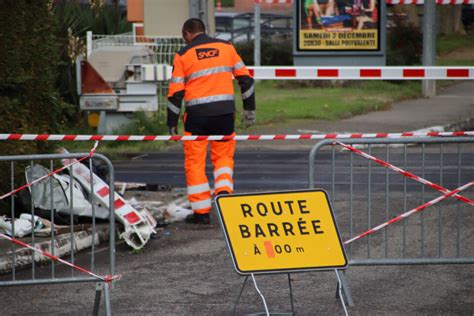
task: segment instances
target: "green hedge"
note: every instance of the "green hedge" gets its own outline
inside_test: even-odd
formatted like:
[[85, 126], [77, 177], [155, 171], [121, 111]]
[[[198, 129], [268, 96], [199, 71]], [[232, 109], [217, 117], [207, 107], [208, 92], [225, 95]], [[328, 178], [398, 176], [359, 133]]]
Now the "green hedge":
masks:
[[[62, 114], [69, 106], [61, 101], [55, 87], [59, 59], [57, 43], [55, 39], [56, 23], [47, 0], [10, 0], [2, 2], [2, 8], [0, 12], [0, 37], [3, 49], [0, 50], [0, 111], [0, 133], [56, 133], [68, 123], [63, 120]], [[52, 145], [45, 142], [2, 142], [0, 148], [0, 155], [32, 154], [52, 149]], [[10, 169], [2, 166], [0, 170], [0, 192], [7, 192], [10, 188]], [[24, 178], [23, 173], [18, 171], [18, 178]]]
[[[287, 39], [285, 40], [275, 41], [261, 40], [261, 65], [275, 66], [286, 65], [293, 65], [292, 44], [292, 39]], [[246, 65], [254, 65], [254, 42], [252, 41], [247, 43], [235, 45], [236, 49]]]

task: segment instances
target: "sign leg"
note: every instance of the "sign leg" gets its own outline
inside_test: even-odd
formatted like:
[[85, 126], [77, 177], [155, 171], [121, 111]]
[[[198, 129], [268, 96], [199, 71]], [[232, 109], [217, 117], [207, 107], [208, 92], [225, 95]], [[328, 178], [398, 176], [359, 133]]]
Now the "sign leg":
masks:
[[[342, 289], [342, 293], [344, 294], [345, 298], [346, 299], [349, 306], [353, 308], [354, 304], [351, 294], [345, 275], [344, 271], [336, 269], [336, 274], [338, 278], [338, 290], [340, 286]], [[337, 294], [338, 295], [339, 291]]]
[[257, 292], [261, 297], [263, 302], [266, 314], [268, 316], [270, 315], [265, 298], [261, 292], [258, 287], [255, 279], [254, 274], [251, 274], [252, 279], [256, 290]]
[[287, 274], [288, 276], [289, 290], [290, 294], [291, 310], [292, 316], [294, 313], [294, 305], [293, 298], [292, 287], [290, 273]]
[[342, 288], [343, 288], [340, 276], [337, 269], [335, 269], [336, 276], [338, 281], [338, 287], [337, 285], [338, 291], [338, 295], [339, 297], [344, 310], [345, 315], [348, 316], [348, 312], [347, 309], [342, 292]]
[[248, 275], [246, 275], [243, 283], [239, 294], [236, 302], [233, 309], [232, 315], [235, 315], [237, 307], [240, 301], [241, 297], [242, 294], [248, 279]]

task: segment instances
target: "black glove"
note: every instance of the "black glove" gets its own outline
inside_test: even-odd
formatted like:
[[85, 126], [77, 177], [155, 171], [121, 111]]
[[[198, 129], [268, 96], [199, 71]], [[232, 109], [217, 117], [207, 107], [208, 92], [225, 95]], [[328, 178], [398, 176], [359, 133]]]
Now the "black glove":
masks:
[[171, 126], [173, 127], [169, 127], [169, 134], [173, 136], [174, 135], [178, 135], [178, 127], [176, 126]]
[[252, 125], [256, 122], [256, 112], [254, 111], [244, 110], [242, 114], [242, 122], [246, 125], [244, 126], [248, 127]]

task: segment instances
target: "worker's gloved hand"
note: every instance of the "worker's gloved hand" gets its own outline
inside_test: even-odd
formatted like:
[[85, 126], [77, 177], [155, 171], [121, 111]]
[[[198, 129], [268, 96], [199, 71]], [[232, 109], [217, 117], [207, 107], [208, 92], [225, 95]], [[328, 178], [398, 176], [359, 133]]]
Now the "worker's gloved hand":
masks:
[[242, 114], [242, 122], [246, 125], [244, 126], [248, 127], [252, 125], [256, 122], [256, 112], [254, 111], [244, 110]]
[[178, 135], [178, 127], [176, 126], [171, 126], [173, 127], [169, 127], [169, 134], [172, 135]]

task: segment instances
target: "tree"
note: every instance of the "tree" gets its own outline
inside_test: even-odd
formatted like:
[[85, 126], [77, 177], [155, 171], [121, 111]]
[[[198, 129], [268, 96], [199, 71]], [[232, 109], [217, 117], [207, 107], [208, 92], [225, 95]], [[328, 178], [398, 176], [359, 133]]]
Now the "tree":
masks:
[[466, 34], [461, 18], [462, 12], [462, 5], [442, 5], [437, 8], [439, 19], [439, 33], [443, 35], [459, 34], [464, 35]]
[[[68, 105], [62, 102], [55, 88], [59, 58], [57, 45], [55, 37], [56, 31], [56, 23], [49, 0], [3, 0], [0, 12], [0, 39], [1, 43], [0, 60], [0, 133], [54, 133], [59, 131], [66, 123], [63, 118], [64, 111], [68, 109]], [[20, 142], [2, 142], [0, 149], [0, 155], [32, 154], [51, 149], [51, 144], [43, 142]], [[10, 189], [9, 176], [10, 168], [0, 167], [0, 190], [4, 192]]]

